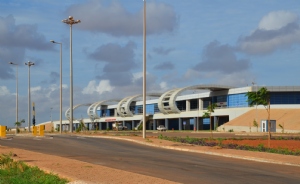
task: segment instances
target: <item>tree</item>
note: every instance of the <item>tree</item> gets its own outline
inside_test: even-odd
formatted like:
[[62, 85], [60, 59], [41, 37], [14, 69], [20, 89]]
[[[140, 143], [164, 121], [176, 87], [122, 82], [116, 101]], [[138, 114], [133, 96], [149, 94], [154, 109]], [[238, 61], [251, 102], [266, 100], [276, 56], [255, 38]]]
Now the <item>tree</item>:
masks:
[[21, 124], [20, 122], [15, 122], [16, 129], [16, 133], [19, 133], [20, 132], [19, 127]]
[[215, 103], [211, 104], [210, 102], [208, 108], [207, 106], [207, 111], [204, 111], [202, 117], [205, 118], [209, 118], [210, 120], [210, 126], [211, 138], [213, 138], [212, 128], [211, 113], [213, 113], [215, 108], [216, 108], [217, 105]]
[[87, 129], [84, 123], [83, 119], [79, 120], [79, 126], [76, 130], [76, 132], [83, 131], [85, 131]]
[[268, 115], [267, 120], [268, 118], [268, 146], [270, 147], [271, 132], [270, 131], [271, 126], [270, 117], [270, 93], [267, 89], [266, 87], [262, 87], [256, 92], [247, 92], [246, 96], [248, 97], [249, 106], [253, 107], [255, 105], [263, 105], [267, 111]]
[[256, 120], [254, 118], [253, 122], [253, 126], [257, 128], [257, 133], [258, 131], [258, 124]]

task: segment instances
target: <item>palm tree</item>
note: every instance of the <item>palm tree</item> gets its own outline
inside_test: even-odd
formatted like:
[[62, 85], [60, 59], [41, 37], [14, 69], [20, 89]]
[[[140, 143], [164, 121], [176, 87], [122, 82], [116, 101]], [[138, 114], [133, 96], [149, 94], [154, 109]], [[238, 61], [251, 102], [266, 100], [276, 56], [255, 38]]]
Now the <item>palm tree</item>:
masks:
[[21, 122], [15, 122], [16, 129], [16, 133], [19, 133], [20, 132], [19, 127], [21, 124]]
[[209, 106], [207, 107], [207, 111], [205, 112], [204, 113], [202, 117], [205, 118], [209, 118], [210, 120], [210, 126], [211, 138], [213, 138], [212, 128], [211, 113], [213, 113], [215, 108], [218, 106], [214, 103], [212, 105], [209, 101]]
[[268, 146], [270, 147], [271, 132], [270, 131], [271, 127], [270, 116], [270, 93], [267, 89], [266, 87], [262, 87], [256, 92], [247, 92], [246, 96], [248, 97], [249, 106], [251, 107], [255, 105], [263, 105], [267, 111], [268, 115], [268, 144], [269, 144]]

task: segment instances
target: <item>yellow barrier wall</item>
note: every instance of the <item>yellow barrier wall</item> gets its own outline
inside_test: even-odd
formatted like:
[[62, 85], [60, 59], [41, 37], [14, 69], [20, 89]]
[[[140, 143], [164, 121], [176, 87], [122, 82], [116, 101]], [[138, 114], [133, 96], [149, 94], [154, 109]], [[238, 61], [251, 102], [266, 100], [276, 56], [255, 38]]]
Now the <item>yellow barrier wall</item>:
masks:
[[0, 126], [0, 137], [6, 137], [6, 126]]
[[44, 136], [45, 125], [40, 125], [39, 128], [39, 132], [40, 136]]
[[32, 131], [33, 136], [36, 136], [37, 134], [37, 127], [35, 126], [33, 126]]

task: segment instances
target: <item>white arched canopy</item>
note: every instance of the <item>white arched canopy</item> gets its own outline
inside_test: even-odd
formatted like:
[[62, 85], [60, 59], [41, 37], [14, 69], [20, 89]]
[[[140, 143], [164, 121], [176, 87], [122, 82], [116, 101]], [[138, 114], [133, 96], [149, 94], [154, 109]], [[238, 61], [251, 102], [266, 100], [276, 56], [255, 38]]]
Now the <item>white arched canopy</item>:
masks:
[[233, 88], [229, 86], [217, 85], [194, 85], [196, 86], [192, 86], [181, 88], [173, 89], [164, 93], [159, 99], [158, 102], [158, 107], [161, 112], [165, 114], [178, 113], [180, 113], [180, 110], [177, 108], [176, 101], [177, 96], [184, 91], [189, 90], [207, 90], [214, 91], [227, 90]]
[[[73, 106], [73, 111], [77, 108], [83, 106], [88, 106], [92, 105], [89, 103], [87, 104], [80, 104]], [[66, 110], [68, 111], [65, 112], [65, 117], [69, 120], [70, 120], [70, 108]], [[74, 117], [73, 115], [73, 120], [76, 120]]]
[[[132, 102], [138, 98], [142, 97], [144, 95], [140, 94], [139, 95], [135, 95], [133, 96], [127, 97], [121, 100], [118, 104], [117, 108], [117, 112], [120, 116], [125, 117], [132, 117], [133, 115], [133, 114], [130, 109], [130, 106]], [[150, 97], [157, 97], [157, 98], [161, 96], [161, 94], [159, 93], [150, 93], [145, 96]]]
[[90, 105], [87, 111], [87, 113], [91, 120], [94, 121], [95, 119], [99, 119], [100, 118], [97, 112], [97, 108], [98, 110], [99, 106], [101, 110], [101, 106], [104, 105], [109, 105], [113, 103], [117, 103], [116, 104], [121, 100], [117, 99], [112, 99], [110, 100], [105, 100], [97, 102], [94, 103]]

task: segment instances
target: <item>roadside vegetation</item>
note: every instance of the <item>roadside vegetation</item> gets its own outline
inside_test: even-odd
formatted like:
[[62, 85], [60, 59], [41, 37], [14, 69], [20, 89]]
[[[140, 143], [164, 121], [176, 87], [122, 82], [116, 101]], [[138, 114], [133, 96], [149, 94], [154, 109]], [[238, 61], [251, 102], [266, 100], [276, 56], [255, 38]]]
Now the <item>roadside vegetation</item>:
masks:
[[[158, 137], [159, 139], [189, 144], [203, 146], [216, 147], [228, 149], [234, 149], [241, 150], [254, 151], [265, 152], [281, 154], [287, 155], [291, 155], [300, 156], [300, 150], [290, 150], [286, 148], [270, 148], [266, 147], [262, 144], [257, 145], [259, 146], [254, 146], [235, 144], [230, 143], [228, 144], [223, 144], [224, 139], [225, 140], [244, 140], [246, 139], [240, 138], [241, 139], [233, 138], [229, 139], [219, 138], [215, 139], [207, 138], [192, 138], [187, 136], [186, 138], [178, 137], [173, 137], [163, 136], [161, 133]], [[300, 141], [300, 137], [279, 137], [275, 138], [271, 138], [274, 140], [295, 140]], [[248, 139], [246, 140], [251, 140], [252, 139]]]
[[52, 174], [48, 174], [44, 172], [37, 167], [31, 167], [20, 161], [14, 161], [12, 158], [12, 152], [8, 155], [4, 154], [0, 155], [0, 183], [3, 184], [54, 184], [52, 183], [59, 184], [64, 184], [69, 182], [65, 179], [62, 179], [57, 176]]

